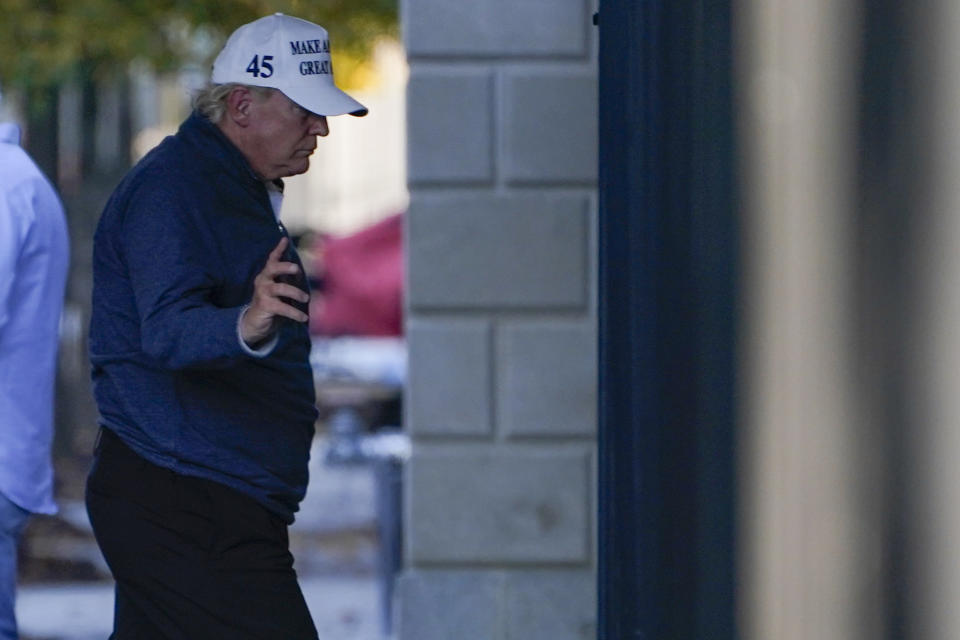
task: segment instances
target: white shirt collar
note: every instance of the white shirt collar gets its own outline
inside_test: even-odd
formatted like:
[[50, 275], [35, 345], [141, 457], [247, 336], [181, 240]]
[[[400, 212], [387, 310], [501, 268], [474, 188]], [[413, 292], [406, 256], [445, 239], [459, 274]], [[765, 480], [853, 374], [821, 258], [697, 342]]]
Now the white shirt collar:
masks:
[[277, 180], [275, 181], [264, 181], [268, 193], [275, 217], [279, 222], [283, 200], [284, 184], [282, 180]]

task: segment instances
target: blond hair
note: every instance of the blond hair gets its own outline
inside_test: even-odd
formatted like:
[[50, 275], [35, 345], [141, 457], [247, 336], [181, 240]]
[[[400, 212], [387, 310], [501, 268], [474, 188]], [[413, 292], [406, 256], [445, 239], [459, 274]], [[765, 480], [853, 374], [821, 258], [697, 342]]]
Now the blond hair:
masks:
[[234, 89], [241, 88], [249, 89], [255, 95], [260, 98], [265, 98], [276, 89], [266, 87], [245, 85], [238, 83], [226, 83], [222, 84], [210, 84], [196, 94], [193, 99], [193, 109], [214, 124], [219, 123], [226, 111], [227, 99]]

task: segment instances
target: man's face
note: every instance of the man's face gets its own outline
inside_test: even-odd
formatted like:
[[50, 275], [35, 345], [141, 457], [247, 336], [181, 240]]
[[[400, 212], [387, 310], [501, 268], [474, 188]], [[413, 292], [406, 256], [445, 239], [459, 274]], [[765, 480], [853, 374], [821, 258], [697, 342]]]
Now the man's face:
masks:
[[304, 173], [309, 167], [309, 158], [317, 146], [316, 136], [326, 136], [329, 132], [326, 118], [305, 110], [279, 91], [272, 91], [266, 96], [253, 96], [250, 107], [250, 125], [247, 131], [243, 152], [255, 172], [264, 179], [270, 180]]

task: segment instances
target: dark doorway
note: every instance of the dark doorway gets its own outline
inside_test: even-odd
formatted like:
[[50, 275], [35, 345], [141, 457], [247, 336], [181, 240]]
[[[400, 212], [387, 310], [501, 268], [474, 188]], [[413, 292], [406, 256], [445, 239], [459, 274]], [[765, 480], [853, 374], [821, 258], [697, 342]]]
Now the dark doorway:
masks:
[[703, 0], [602, 0], [598, 17], [600, 33], [600, 357], [599, 636], [602, 640], [735, 638], [735, 344], [737, 281], [737, 227], [734, 180], [734, 123], [732, 103], [731, 3]]

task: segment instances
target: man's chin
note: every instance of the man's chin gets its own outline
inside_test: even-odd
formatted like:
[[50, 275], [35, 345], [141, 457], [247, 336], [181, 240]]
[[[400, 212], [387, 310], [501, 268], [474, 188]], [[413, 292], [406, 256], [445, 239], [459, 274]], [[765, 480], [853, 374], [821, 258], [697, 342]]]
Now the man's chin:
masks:
[[308, 157], [295, 162], [293, 162], [278, 169], [279, 178], [296, 176], [305, 173], [309, 168], [310, 165]]

